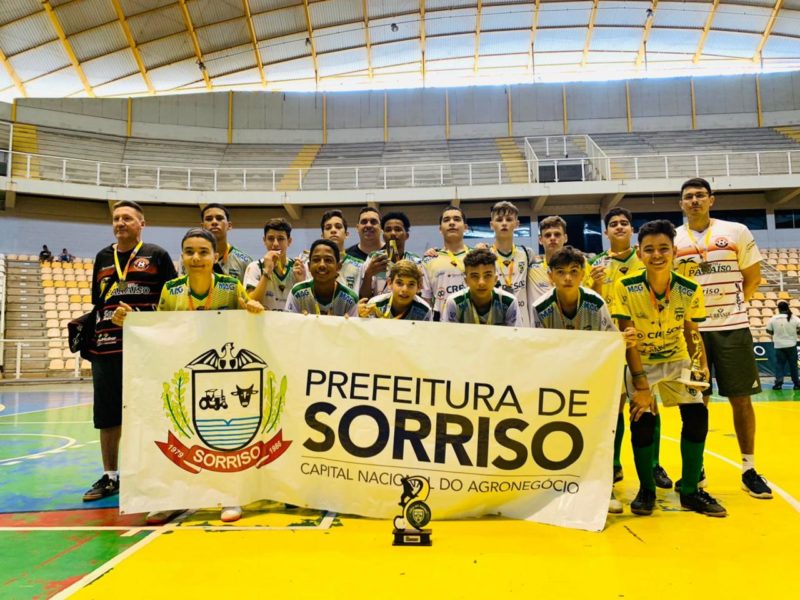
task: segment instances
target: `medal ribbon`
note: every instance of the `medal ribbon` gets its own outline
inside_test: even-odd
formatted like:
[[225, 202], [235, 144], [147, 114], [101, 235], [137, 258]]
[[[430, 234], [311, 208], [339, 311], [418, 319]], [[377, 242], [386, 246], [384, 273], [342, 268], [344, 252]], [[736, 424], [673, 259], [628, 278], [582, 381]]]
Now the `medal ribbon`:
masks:
[[[331, 308], [325, 314], [329, 316], [332, 315], [333, 310], [332, 306], [336, 296], [338, 289], [339, 284], [336, 280], [333, 293], [331, 299]], [[315, 304], [314, 309], [315, 307], [315, 314], [319, 316], [321, 313], [321, 306], [315, 295], [314, 295], [312, 290], [312, 294], [314, 298]]]
[[[583, 293], [579, 291], [579, 295], [578, 302], [576, 306], [576, 313], [574, 319], [569, 319], [566, 315], [560, 300], [556, 291], [556, 303], [561, 316], [562, 323], [564, 323], [565, 329], [570, 329], [581, 330], [582, 318], [580, 311]], [[567, 326], [568, 321], [570, 326]]]
[[[514, 260], [516, 249], [512, 243], [512, 248], [510, 256], [510, 259], [503, 259], [503, 255], [493, 244], [492, 250], [497, 256], [497, 266], [506, 283], [506, 287], [511, 288], [513, 280]], [[507, 264], [509, 268], [507, 274], [503, 272], [503, 267]]]
[[[212, 280], [211, 285], [207, 294], [205, 302], [201, 310], [209, 310], [212, 302], [213, 296], [215, 289], [216, 279], [216, 275], [212, 273]], [[188, 302], [190, 311], [198, 310], [195, 306], [193, 300], [193, 295], [190, 284], [189, 284], [187, 279], [188, 291]]]
[[697, 241], [692, 233], [691, 228], [687, 225], [686, 229], [693, 246], [699, 255], [702, 255], [703, 261], [707, 266], [708, 262], [708, 254], [713, 221], [710, 221], [704, 237], [704, 244], [705, 248], [701, 251]]
[[464, 273], [464, 267], [458, 263], [457, 256], [468, 252], [468, 248], [466, 246], [455, 254], [449, 250], [445, 248], [444, 250], [449, 257], [451, 265], [458, 268], [460, 272]]
[[126, 264], [124, 271], [121, 269], [119, 259], [117, 247], [115, 244], [114, 249], [114, 261], [119, 283], [119, 287], [125, 288], [126, 280], [129, 268], [143, 244], [143, 241], [139, 241], [133, 250]]

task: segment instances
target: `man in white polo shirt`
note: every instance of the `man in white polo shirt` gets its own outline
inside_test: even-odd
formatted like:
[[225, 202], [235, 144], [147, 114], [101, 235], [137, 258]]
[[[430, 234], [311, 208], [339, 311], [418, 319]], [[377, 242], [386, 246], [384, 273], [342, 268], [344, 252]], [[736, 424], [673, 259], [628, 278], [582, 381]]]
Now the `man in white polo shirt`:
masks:
[[[710, 210], [715, 200], [709, 183], [700, 177], [686, 180], [681, 188], [680, 206], [688, 221], [677, 229], [675, 241], [676, 250], [675, 269], [679, 274], [692, 278], [702, 286], [708, 319], [699, 326], [708, 359], [708, 363], [717, 381], [719, 394], [728, 398], [733, 411], [734, 425], [742, 457], [742, 486], [753, 498], [772, 499], [772, 491], [755, 469], [754, 455], [755, 437], [755, 415], [750, 397], [762, 390], [753, 352], [753, 342], [748, 320], [746, 304], [761, 282], [760, 262], [762, 258], [751, 233], [746, 226], [740, 223], [710, 218]], [[710, 387], [705, 393], [710, 395]]]

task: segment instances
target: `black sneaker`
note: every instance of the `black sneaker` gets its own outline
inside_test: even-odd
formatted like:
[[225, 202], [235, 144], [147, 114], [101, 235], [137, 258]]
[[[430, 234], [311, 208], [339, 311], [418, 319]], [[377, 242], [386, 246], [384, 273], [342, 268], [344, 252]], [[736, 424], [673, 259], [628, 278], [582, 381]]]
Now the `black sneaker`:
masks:
[[774, 390], [782, 390], [782, 384], [774, 384], [772, 388]]
[[727, 511], [709, 494], [703, 490], [699, 489], [695, 493], [689, 494], [680, 493], [680, 501], [683, 508], [697, 512], [708, 516], [717, 517], [723, 517], [727, 516]]
[[[705, 472], [704, 467], [701, 469], [700, 478], [698, 484], [698, 488], [702, 489], [707, 487], [707, 480]], [[674, 487], [676, 491], [680, 492], [682, 479], [678, 479], [675, 483]]]
[[631, 512], [636, 515], [647, 516], [652, 514], [655, 505], [656, 495], [654, 490], [649, 490], [644, 488], [640, 488], [635, 498], [631, 504]]
[[671, 489], [673, 485], [673, 482], [666, 472], [664, 468], [658, 463], [653, 469], [653, 474], [655, 482], [656, 487], [663, 489]]
[[623, 480], [624, 476], [623, 470], [622, 466], [614, 466], [613, 471], [613, 483], [616, 483]]
[[119, 479], [111, 479], [108, 475], [104, 474], [99, 480], [95, 482], [92, 486], [83, 496], [83, 501], [87, 502], [96, 500], [115, 495], [119, 493]]
[[770, 499], [773, 497], [771, 488], [766, 484], [766, 480], [756, 472], [754, 468], [750, 468], [742, 474], [742, 489], [750, 494], [752, 497], [762, 499]]

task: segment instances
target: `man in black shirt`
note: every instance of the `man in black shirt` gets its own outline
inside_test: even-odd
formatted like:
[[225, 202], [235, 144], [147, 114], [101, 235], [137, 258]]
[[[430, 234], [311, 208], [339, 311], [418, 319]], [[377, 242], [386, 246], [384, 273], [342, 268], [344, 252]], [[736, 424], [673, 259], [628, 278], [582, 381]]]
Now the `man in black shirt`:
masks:
[[92, 280], [92, 301], [98, 309], [94, 337], [91, 348], [94, 401], [94, 427], [100, 430], [100, 441], [104, 474], [83, 496], [83, 501], [91, 501], [117, 494], [119, 489], [118, 461], [122, 414], [122, 328], [111, 321], [122, 302], [139, 311], [155, 310], [164, 283], [178, 275], [169, 255], [162, 247], [141, 242], [141, 232], [145, 225], [143, 211], [136, 202], [122, 201], [113, 205], [112, 218], [113, 231], [117, 242], [102, 249], [96, 256]]

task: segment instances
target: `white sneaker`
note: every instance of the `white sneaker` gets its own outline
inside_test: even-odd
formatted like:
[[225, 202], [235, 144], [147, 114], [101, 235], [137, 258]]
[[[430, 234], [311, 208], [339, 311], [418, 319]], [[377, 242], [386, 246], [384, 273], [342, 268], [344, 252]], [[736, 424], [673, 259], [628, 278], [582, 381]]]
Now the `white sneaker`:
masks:
[[611, 514], [623, 514], [623, 506], [621, 502], [615, 498], [613, 491], [611, 493], [608, 512]]
[[239, 506], [234, 506], [232, 507], [224, 507], [221, 512], [221, 520], [224, 522], [233, 522], [237, 521], [241, 518], [242, 514], [242, 508]]
[[146, 525], [162, 525], [170, 521], [184, 512], [186, 512], [182, 509], [176, 510], [154, 511], [147, 514], [146, 521]]

